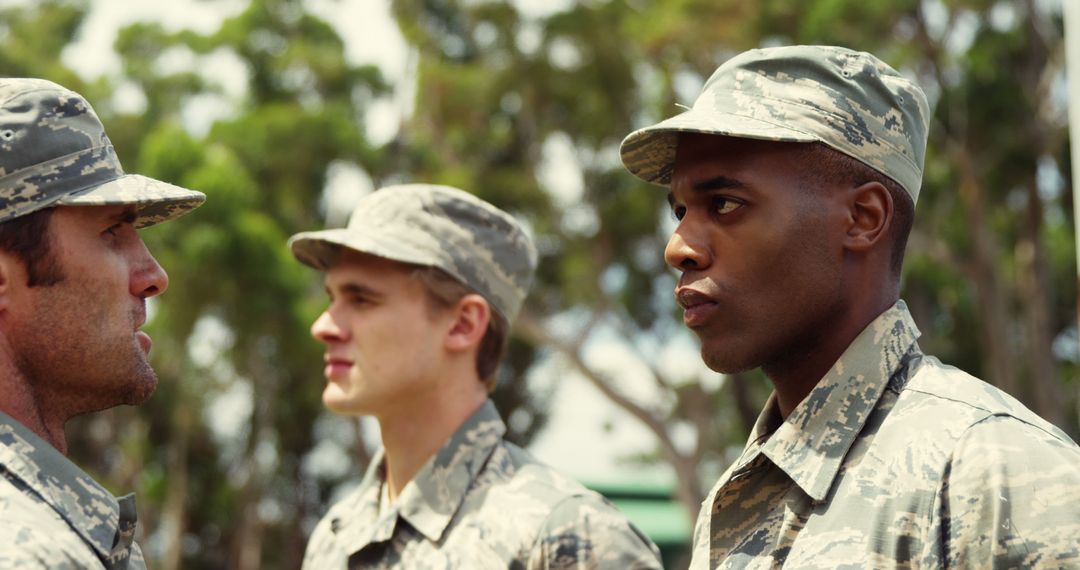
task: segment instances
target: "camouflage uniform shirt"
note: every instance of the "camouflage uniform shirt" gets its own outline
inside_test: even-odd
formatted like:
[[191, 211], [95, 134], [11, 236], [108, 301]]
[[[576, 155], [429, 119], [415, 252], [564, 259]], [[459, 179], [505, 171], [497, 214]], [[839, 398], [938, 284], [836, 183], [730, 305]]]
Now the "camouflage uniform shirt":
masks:
[[134, 495], [130, 495], [117, 499], [49, 444], [25, 427], [0, 412], [0, 538], [0, 568], [65, 570], [70, 569], [145, 569], [142, 553], [133, 540], [136, 520]]
[[697, 524], [691, 568], [1039, 568], [1080, 567], [1080, 449], [1065, 434], [1004, 393], [921, 352], [916, 340], [919, 334], [902, 300], [866, 328], [801, 404], [783, 421], [772, 397], [759, 418], [742, 456], [723, 474], [703, 504]]
[[380, 497], [384, 483], [383, 456], [380, 450], [359, 487], [331, 509], [316, 527], [307, 547], [303, 568], [309, 570], [370, 568], [439, 569], [477, 568], [554, 569], [558, 568], [627, 570], [660, 568], [656, 547], [602, 497], [534, 460], [527, 452], [501, 439], [506, 429], [490, 400], [457, 430], [450, 440], [421, 470], [384, 512], [380, 512]]

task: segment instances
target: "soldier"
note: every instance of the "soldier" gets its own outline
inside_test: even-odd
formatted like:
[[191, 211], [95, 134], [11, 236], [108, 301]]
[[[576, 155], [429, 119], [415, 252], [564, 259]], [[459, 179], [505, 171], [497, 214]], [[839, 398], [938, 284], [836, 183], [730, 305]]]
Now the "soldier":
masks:
[[138, 405], [152, 394], [158, 379], [146, 359], [152, 340], [140, 328], [146, 319], [145, 300], [166, 290], [168, 276], [147, 249], [136, 230], [184, 214], [205, 201], [201, 193], [124, 172], [99, 119], [83, 96], [40, 79], [0, 79], [0, 472], [0, 568], [146, 568], [139, 547], [133, 540], [136, 519], [134, 495], [116, 498], [66, 458], [65, 423], [74, 416], [123, 404]]
[[621, 145], [625, 168], [643, 180], [670, 188], [669, 201], [678, 224], [664, 252], [666, 262], [682, 273], [674, 294], [684, 311], [684, 323], [700, 337], [702, 358], [711, 369], [729, 374], [760, 366], [775, 386], [740, 458], [722, 475], [702, 505], [695, 534], [691, 568], [981, 567], [1080, 567], [1080, 450], [1066, 435], [999, 390], [924, 353], [916, 342], [919, 332], [899, 294], [900, 269], [920, 187], [928, 121], [928, 104], [921, 89], [870, 54], [835, 47], [793, 46], [747, 51], [722, 64], [707, 82], [691, 110], [630, 134]]
[[489, 397], [506, 342], [508, 331], [529, 289], [536, 263], [536, 250], [512, 216], [461, 190], [435, 185], [406, 185], [381, 189], [360, 200], [346, 228], [296, 234], [288, 242], [298, 260], [323, 271], [330, 304], [312, 326], [312, 335], [326, 346], [324, 404], [336, 414], [376, 416], [383, 444], [358, 488], [330, 509], [311, 535], [303, 565], [305, 569], [362, 568], [606, 568], [622, 570], [660, 567], [656, 547], [602, 497], [535, 460], [528, 453], [503, 439], [506, 428]]

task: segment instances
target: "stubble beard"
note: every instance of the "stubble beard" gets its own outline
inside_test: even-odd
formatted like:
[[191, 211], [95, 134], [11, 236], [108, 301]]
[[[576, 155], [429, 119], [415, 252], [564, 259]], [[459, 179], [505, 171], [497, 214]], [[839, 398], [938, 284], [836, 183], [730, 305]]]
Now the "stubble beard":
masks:
[[85, 296], [76, 297], [69, 291], [54, 289], [47, 302], [37, 307], [34, 321], [15, 343], [18, 369], [39, 400], [39, 404], [68, 418], [121, 405], [138, 405], [146, 401], [156, 388], [158, 379], [135, 335], [135, 310], [125, 322], [130, 322], [130, 334], [109, 333], [107, 325], [110, 321], [107, 307], [87, 305]]
[[84, 345], [60, 347], [56, 346], [34, 347], [20, 355], [20, 370], [29, 385], [48, 407], [65, 410], [64, 414], [69, 417], [102, 410], [121, 405], [138, 405], [144, 403], [156, 388], [158, 377], [137, 345], [124, 346], [120, 343], [111, 343], [113, 348], [98, 345], [98, 351]]

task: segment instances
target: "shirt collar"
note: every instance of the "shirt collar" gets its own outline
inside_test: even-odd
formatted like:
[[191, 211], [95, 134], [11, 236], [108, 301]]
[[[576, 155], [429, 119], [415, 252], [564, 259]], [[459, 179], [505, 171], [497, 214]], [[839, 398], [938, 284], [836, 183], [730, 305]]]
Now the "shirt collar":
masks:
[[496, 447], [501, 441], [506, 428], [493, 404], [489, 399], [461, 426], [433, 458], [426, 464], [403, 490], [397, 501], [401, 516], [430, 540], [438, 541], [461, 504], [466, 493]]
[[380, 448], [376, 451], [356, 492], [350, 494], [347, 498], [332, 506], [329, 513], [331, 530], [337, 537], [338, 543], [345, 546], [349, 553], [358, 551], [369, 544], [387, 541], [392, 537], [397, 517], [396, 512], [390, 517], [387, 512], [380, 512], [380, 494], [385, 481], [385, 469], [384, 450]]
[[[757, 449], [790, 477], [814, 502], [825, 499], [848, 451], [858, 436], [892, 376], [900, 369], [908, 353], [919, 351], [916, 340], [920, 334], [903, 300], [880, 315], [865, 328], [810, 393], [781, 424], [773, 394], [760, 416], [750, 437], [751, 447]], [[752, 453], [739, 463], [748, 464], [758, 454]], [[757, 448], [755, 443], [769, 438]], [[768, 434], [779, 423], [773, 434]]]
[[451, 519], [461, 505], [466, 493], [496, 447], [501, 441], [506, 429], [493, 403], [489, 400], [468, 418], [405, 487], [387, 512], [379, 512], [381, 487], [385, 484], [385, 456], [382, 448], [376, 453], [360, 485], [358, 494], [333, 508], [332, 528], [343, 544], [347, 544], [349, 553], [356, 552], [373, 543], [391, 540], [399, 515], [432, 542], [440, 540]]
[[0, 411], [0, 467], [36, 494], [65, 520], [72, 530], [93, 548], [98, 557], [110, 567], [121, 566], [126, 562], [133, 539], [136, 519], [134, 494], [117, 499], [51, 445], [43, 440], [30, 430]]

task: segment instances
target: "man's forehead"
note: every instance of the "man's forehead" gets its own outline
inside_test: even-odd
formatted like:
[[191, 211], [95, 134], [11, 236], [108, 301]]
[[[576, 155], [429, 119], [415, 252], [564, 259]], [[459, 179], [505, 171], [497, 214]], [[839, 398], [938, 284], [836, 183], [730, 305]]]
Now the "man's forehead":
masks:
[[373, 281], [380, 277], [388, 277], [409, 275], [415, 270], [416, 266], [361, 252], [344, 247], [340, 247], [333, 261], [326, 270], [324, 276], [324, 283], [328, 286], [342, 282], [353, 281], [364, 278]]
[[51, 235], [69, 234], [75, 239], [82, 240], [101, 231], [114, 224], [134, 224], [138, 217], [136, 207], [132, 205], [109, 205], [87, 206], [63, 205], [48, 209], [51, 213], [46, 231]]
[[691, 133], [680, 134], [671, 182], [669, 189], [669, 202], [675, 194], [693, 193], [744, 187], [742, 172], [753, 165], [748, 160], [752, 161], [755, 154], [755, 143], [729, 137]]
[[336, 292], [349, 292], [371, 294], [378, 293], [380, 289], [379, 282], [371, 271], [359, 266], [335, 264], [325, 271], [323, 281], [326, 292], [332, 294]]
[[137, 209], [135, 205], [131, 204], [116, 204], [112, 205], [64, 205], [56, 207], [56, 211], [64, 216], [75, 218], [114, 219], [120, 221], [128, 221], [133, 222], [137, 217]]
[[676, 145], [676, 159], [680, 157], [695, 156], [700, 154], [719, 153], [715, 156], [723, 156], [718, 152], [744, 154], [776, 154], [792, 152], [797, 152], [815, 143], [780, 141], [746, 137], [738, 137], [707, 133], [684, 132], [678, 134]]
[[687, 177], [698, 179], [702, 177], [719, 179], [711, 186], [734, 187], [743, 183], [743, 173], [762, 169], [771, 171], [777, 168], [800, 168], [812, 166], [801, 162], [806, 158], [810, 143], [796, 143], [683, 132], [679, 137], [672, 179], [672, 188], [681, 182], [685, 184]]

